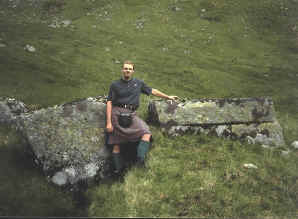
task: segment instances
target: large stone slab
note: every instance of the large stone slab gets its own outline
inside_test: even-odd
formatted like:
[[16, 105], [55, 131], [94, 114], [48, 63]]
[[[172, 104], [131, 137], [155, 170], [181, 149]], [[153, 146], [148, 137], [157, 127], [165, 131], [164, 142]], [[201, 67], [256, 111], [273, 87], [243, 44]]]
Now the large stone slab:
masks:
[[156, 122], [162, 126], [173, 125], [171, 124], [180, 125], [211, 125], [234, 124], [248, 123], [273, 122], [275, 117], [272, 98], [232, 98], [230, 99], [204, 99], [192, 100], [180, 102], [157, 100], [151, 102], [149, 108], [150, 121]]
[[[35, 162], [42, 168], [44, 172], [55, 184], [60, 185], [75, 184], [80, 181], [84, 180], [91, 181], [98, 178], [103, 178], [108, 167], [108, 158], [110, 154], [105, 145], [105, 114], [106, 102], [105, 98], [99, 97], [95, 98], [88, 98], [64, 104], [33, 111], [23, 110], [18, 105], [16, 100], [7, 98], [0, 101], [0, 118], [2, 118], [2, 123], [6, 123], [11, 124], [19, 130], [28, 143], [28, 146], [34, 157]], [[20, 108], [20, 110], [9, 110]]]
[[245, 140], [249, 143], [257, 143], [266, 145], [277, 146], [284, 145], [283, 131], [275, 116], [273, 102], [271, 98], [233, 98], [231, 99], [206, 99], [192, 100], [179, 102], [159, 100], [154, 100], [149, 103], [148, 112], [148, 122], [155, 124], [161, 127], [162, 131], [172, 136], [182, 135], [186, 133], [214, 135], [221, 137], [225, 137], [233, 139]]

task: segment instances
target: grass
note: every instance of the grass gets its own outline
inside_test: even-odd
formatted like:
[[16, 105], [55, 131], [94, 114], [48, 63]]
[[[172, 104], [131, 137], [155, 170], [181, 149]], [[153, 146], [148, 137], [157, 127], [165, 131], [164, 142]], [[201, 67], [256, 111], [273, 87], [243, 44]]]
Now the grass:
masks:
[[[102, 185], [88, 192], [93, 204], [88, 208], [91, 216], [101, 215], [107, 217], [119, 216], [138, 217], [171, 217], [175, 216], [198, 217], [235, 217], [256, 216], [260, 217], [267, 216], [289, 216], [297, 213], [296, 198], [297, 165], [292, 165], [297, 156], [297, 152], [289, 157], [282, 157], [279, 151], [264, 149], [259, 146], [250, 146], [233, 141], [197, 136], [185, 136], [172, 139], [164, 139], [164, 136], [154, 133], [156, 138], [156, 144], [150, 153], [148, 161], [149, 167], [145, 170], [133, 169], [127, 174], [124, 184]], [[259, 169], [244, 169], [244, 163], [254, 163]], [[119, 211], [109, 211], [107, 206], [112, 206], [116, 209], [124, 209]], [[287, 211], [283, 208], [286, 204]]]
[[[287, 146], [267, 151], [260, 146], [203, 136], [186, 136], [171, 138], [162, 134], [158, 128], [152, 126], [155, 141], [147, 162], [149, 168], [142, 170], [133, 168], [127, 173], [124, 183], [100, 184], [87, 190], [85, 196], [87, 204], [78, 209], [72, 194], [52, 186], [23, 154], [23, 143], [6, 128], [1, 128], [0, 148], [2, 172], [0, 191], [0, 201], [0, 215], [63, 216], [110, 216], [203, 217], [288, 216], [297, 214], [297, 151], [289, 147], [290, 143], [298, 138], [297, 117], [298, 96], [297, 85], [298, 78], [297, 65], [297, 2], [293, 0], [238, 1], [226, 0], [165, 0], [161, 1], [129, 0], [100, 1], [86, 0], [63, 0], [21, 1], [13, 8], [13, 1], [3, 0], [0, 4], [0, 43], [4, 43], [7, 47], [0, 47], [0, 95], [14, 97], [28, 104], [35, 104], [46, 107], [80, 98], [107, 94], [111, 81], [119, 78], [122, 60], [130, 59], [136, 63], [136, 77], [143, 79], [149, 85], [171, 95], [177, 95], [184, 98], [245, 97], [269, 96], [273, 98], [278, 119], [283, 128]], [[146, 106], [152, 97], [141, 97], [142, 105], [138, 113], [142, 118], [146, 118]], [[73, 21], [68, 27], [52, 28], [47, 25], [65, 20]], [[254, 163], [259, 169], [244, 169], [243, 163]], [[36, 53], [31, 53], [23, 49], [28, 44], [36, 47]], [[280, 154], [286, 148], [292, 152], [286, 157]]]

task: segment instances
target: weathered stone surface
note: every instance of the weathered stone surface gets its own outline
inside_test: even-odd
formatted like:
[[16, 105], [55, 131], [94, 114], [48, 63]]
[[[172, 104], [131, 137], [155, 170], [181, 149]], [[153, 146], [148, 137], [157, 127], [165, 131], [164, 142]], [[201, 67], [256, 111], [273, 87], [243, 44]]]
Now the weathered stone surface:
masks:
[[0, 117], [4, 122], [8, 121], [14, 124], [28, 142], [28, 145], [34, 156], [36, 163], [41, 166], [44, 172], [50, 177], [52, 181], [58, 185], [74, 184], [82, 180], [87, 180], [91, 181], [97, 177], [102, 178], [108, 166], [107, 160], [109, 156], [109, 152], [105, 145], [105, 138], [104, 134], [105, 122], [105, 106], [106, 108], [105, 98], [89, 98], [68, 103], [61, 105], [29, 112], [25, 110], [26, 107], [20, 108], [16, 103], [10, 105], [6, 104], [8, 100], [0, 102]]
[[291, 145], [293, 148], [298, 149], [298, 141], [293, 141]]
[[28, 112], [28, 109], [24, 103], [13, 98], [8, 98], [0, 97], [0, 124], [9, 124], [7, 125], [15, 124], [16, 122], [17, 117], [22, 113]]
[[162, 101], [158, 100], [150, 102], [148, 109], [148, 122], [154, 123], [162, 127], [163, 131], [170, 135], [175, 136], [187, 133], [215, 135], [228, 138], [245, 140], [253, 144], [257, 143], [274, 146], [283, 145], [285, 144], [283, 137], [282, 129], [275, 117], [275, 113], [273, 105], [273, 101], [269, 98], [243, 98], [237, 99], [224, 99], [194, 100], [177, 103], [172, 101]]
[[183, 102], [165, 101], [153, 101], [150, 103], [149, 112], [152, 121], [158, 122], [161, 126], [165, 126], [173, 124], [178, 125], [210, 125], [233, 124], [245, 123], [268, 122], [273, 122], [275, 116], [272, 99], [268, 98], [235, 98], [231, 99], [207, 99], [191, 100]]
[[255, 165], [251, 163], [246, 163], [242, 165], [246, 168], [252, 169], [250, 168], [257, 169], [259, 168]]

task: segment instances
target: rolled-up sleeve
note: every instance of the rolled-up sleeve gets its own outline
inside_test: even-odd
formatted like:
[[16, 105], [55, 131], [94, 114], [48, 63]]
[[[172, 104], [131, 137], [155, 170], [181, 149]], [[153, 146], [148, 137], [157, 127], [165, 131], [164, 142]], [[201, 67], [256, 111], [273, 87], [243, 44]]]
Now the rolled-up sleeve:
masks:
[[151, 93], [152, 95], [152, 88], [148, 86], [142, 81], [142, 85], [141, 92], [149, 96]]

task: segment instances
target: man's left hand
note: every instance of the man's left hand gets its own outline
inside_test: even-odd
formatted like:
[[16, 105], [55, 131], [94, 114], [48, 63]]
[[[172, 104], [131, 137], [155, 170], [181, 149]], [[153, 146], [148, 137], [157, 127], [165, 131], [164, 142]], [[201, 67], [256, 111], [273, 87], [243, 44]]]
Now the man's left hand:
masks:
[[168, 96], [168, 99], [171, 100], [178, 100], [180, 98], [177, 96]]

